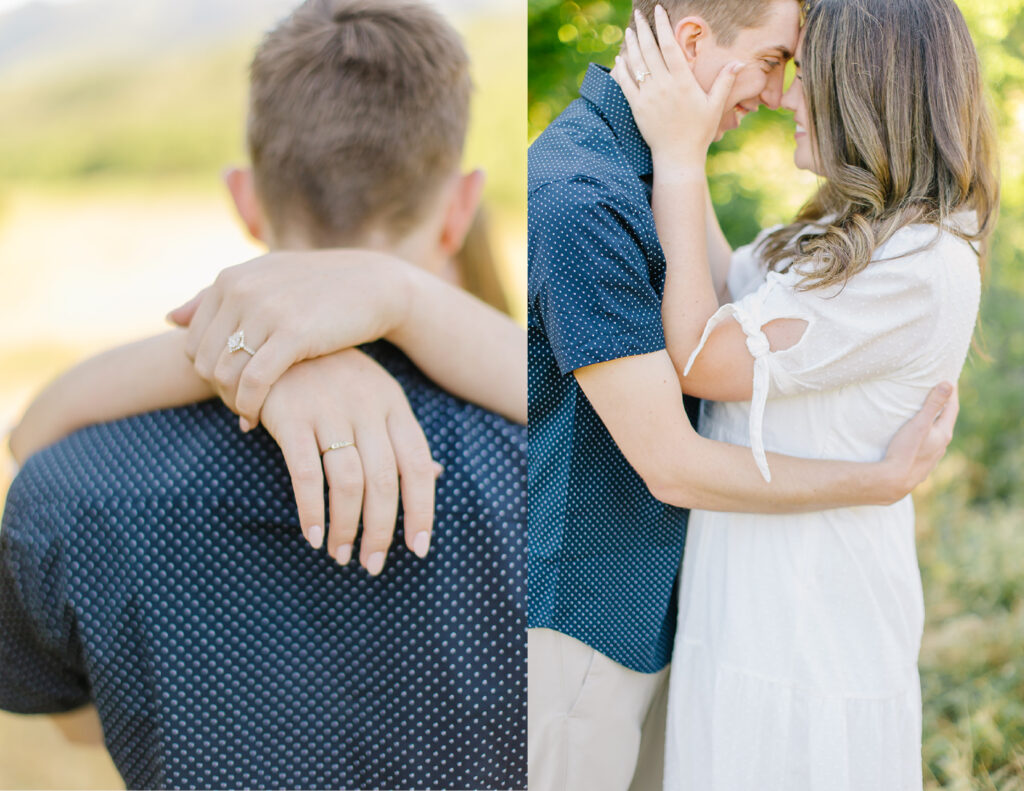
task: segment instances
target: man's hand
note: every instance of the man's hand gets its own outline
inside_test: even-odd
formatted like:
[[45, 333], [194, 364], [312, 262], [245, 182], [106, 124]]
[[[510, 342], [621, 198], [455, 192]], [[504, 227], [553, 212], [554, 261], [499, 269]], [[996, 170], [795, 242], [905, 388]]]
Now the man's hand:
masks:
[[[188, 329], [185, 352], [194, 363], [197, 374], [212, 384], [223, 400], [252, 427], [259, 423], [260, 413], [271, 386], [295, 363], [382, 338], [399, 323], [407, 311], [410, 293], [402, 287], [407, 264], [384, 254], [359, 250], [323, 250], [298, 252], [275, 252], [222, 271], [212, 286], [169, 314], [168, 319]], [[228, 338], [242, 330], [245, 342], [233, 352], [228, 349]]]
[[927, 478], [943, 456], [952, 438], [959, 405], [956, 386], [944, 381], [933, 388], [929, 393], [921, 410], [901, 428], [891, 441], [882, 465], [889, 471], [885, 478], [891, 482], [891, 486], [882, 495], [882, 499], [887, 505], [903, 498]]
[[[294, 365], [272, 386], [263, 410], [263, 424], [281, 447], [292, 481], [304, 537], [317, 549], [324, 541], [324, 475], [329, 487], [330, 530], [327, 551], [342, 566], [349, 562], [360, 518], [363, 524], [360, 561], [372, 576], [381, 573], [395, 528], [400, 490], [403, 504], [405, 542], [409, 549], [422, 558], [429, 549], [434, 510], [435, 482], [441, 468], [433, 460], [425, 437], [398, 383], [378, 364], [358, 350], [351, 349]], [[327, 451], [335, 444], [355, 443]]]

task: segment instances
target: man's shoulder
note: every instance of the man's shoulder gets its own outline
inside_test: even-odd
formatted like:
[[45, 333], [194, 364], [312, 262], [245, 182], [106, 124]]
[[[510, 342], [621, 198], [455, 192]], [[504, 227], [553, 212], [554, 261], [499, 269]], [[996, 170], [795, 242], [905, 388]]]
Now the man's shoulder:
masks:
[[588, 184], [614, 194], [635, 194], [641, 185], [635, 173], [629, 165], [612, 128], [588, 100], [580, 98], [570, 104], [540, 135], [530, 146], [528, 152], [528, 193], [531, 201], [547, 192], [552, 185]]
[[282, 463], [274, 442], [261, 431], [244, 436], [237, 427], [237, 418], [218, 400], [210, 400], [202, 403], [156, 411], [86, 427], [31, 456], [12, 483], [12, 493], [39, 502], [75, 509], [84, 503], [95, 506], [116, 504], [120, 501], [184, 496], [199, 498], [211, 488], [199, 484], [213, 471], [238, 472], [240, 466], [270, 473]]
[[475, 405], [444, 390], [426, 376], [403, 352], [387, 342], [381, 341], [360, 347], [394, 377], [402, 387], [429, 441], [437, 441], [444, 437], [454, 435], [489, 437], [513, 450], [521, 444], [525, 453], [526, 428], [482, 407]]

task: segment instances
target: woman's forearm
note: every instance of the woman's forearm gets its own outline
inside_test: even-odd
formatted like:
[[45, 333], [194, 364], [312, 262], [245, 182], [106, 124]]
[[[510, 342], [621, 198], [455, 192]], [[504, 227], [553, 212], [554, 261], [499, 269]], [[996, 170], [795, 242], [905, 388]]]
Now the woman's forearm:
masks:
[[211, 386], [197, 375], [184, 352], [185, 332], [177, 330], [106, 351], [82, 362], [60, 375], [36, 397], [11, 435], [10, 450], [19, 464], [37, 451], [88, 425], [109, 421], [157, 409], [175, 407], [215, 396]]
[[525, 332], [515, 321], [467, 293], [423, 271], [410, 267], [407, 272], [410, 294], [406, 312], [385, 338], [403, 350], [424, 373], [449, 392], [500, 414], [518, 423], [525, 423], [527, 418], [527, 348]]
[[727, 282], [732, 255], [732, 249], [722, 230], [715, 211], [709, 188], [705, 185], [705, 216], [707, 251], [714, 287], [719, 305], [724, 304], [730, 300]]
[[666, 259], [666, 276], [662, 312], [666, 347], [680, 378], [690, 355], [696, 347], [707, 321], [719, 306], [715, 283], [708, 262], [708, 244], [709, 238], [707, 213], [709, 201], [703, 165], [667, 160], [660, 161], [655, 157], [652, 205], [656, 227]]

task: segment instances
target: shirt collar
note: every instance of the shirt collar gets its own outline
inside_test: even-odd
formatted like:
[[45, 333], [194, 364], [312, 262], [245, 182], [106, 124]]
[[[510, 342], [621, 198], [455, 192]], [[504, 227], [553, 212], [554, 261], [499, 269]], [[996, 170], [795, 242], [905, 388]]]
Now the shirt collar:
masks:
[[598, 113], [610, 127], [619, 143], [627, 161], [639, 177], [652, 175], [653, 167], [651, 152], [635, 122], [627, 101], [619, 86], [611, 76], [608, 69], [595, 63], [590, 63], [586, 73], [580, 91], [580, 96], [591, 102], [597, 109]]

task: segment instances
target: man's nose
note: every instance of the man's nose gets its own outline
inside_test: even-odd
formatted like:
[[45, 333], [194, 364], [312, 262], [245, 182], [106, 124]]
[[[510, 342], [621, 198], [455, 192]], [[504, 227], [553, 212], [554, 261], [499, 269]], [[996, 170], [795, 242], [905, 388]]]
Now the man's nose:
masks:
[[773, 110], [779, 109], [782, 100], [784, 85], [784, 69], [780, 67], [773, 70], [766, 83], [765, 88], [758, 98], [762, 104]]

